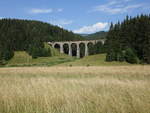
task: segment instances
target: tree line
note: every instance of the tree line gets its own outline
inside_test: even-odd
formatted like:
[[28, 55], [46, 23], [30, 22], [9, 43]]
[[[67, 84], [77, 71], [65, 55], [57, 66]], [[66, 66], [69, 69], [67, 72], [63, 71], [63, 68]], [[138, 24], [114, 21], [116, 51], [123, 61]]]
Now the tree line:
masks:
[[111, 24], [110, 29], [107, 35], [107, 39], [105, 44], [107, 47], [107, 52], [106, 61], [126, 61], [130, 63], [149, 63], [150, 65], [150, 15], [144, 15], [142, 14], [132, 18], [132, 17], [127, 16], [126, 18], [123, 22], [119, 22], [116, 24]]

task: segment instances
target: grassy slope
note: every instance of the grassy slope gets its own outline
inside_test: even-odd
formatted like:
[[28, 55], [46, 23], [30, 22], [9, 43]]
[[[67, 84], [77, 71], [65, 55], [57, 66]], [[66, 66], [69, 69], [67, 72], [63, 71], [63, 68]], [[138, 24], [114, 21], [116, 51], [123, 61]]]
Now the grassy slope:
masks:
[[85, 57], [81, 59], [76, 59], [72, 57], [67, 56], [69, 55], [60, 54], [57, 50], [53, 49], [52, 50], [52, 56], [54, 57], [41, 57], [36, 59], [32, 59], [32, 57], [30, 56], [25, 52], [20, 51], [16, 52], [15, 53], [14, 57], [8, 62], [7, 66], [43, 66], [41, 65], [46, 66], [54, 66], [52, 65], [61, 66], [71, 66], [69, 65], [76, 66], [89, 66], [87, 65], [92, 66], [113, 66], [117, 65], [115, 66], [122, 65], [132, 65], [125, 62], [106, 62], [105, 59], [105, 54], [101, 54], [89, 56]]
[[15, 54], [13, 58], [8, 62], [7, 66], [31, 66], [36, 65], [40, 66], [44, 65], [49, 66], [58, 64], [70, 61], [72, 61], [75, 59], [73, 58], [63, 54], [60, 54], [59, 51], [58, 51], [55, 49], [51, 48], [52, 53], [52, 57], [40, 57], [36, 59], [31, 59], [33, 58], [26, 53], [27, 52], [21, 51], [15, 52]]
[[105, 59], [105, 54], [97, 54], [99, 55], [94, 55], [85, 57], [81, 59], [76, 60], [72, 62], [63, 63], [57, 66], [70, 66], [68, 65], [77, 66], [88, 66], [86, 65], [95, 66], [106, 66], [110, 65], [108, 66], [119, 65], [131, 65], [125, 62], [106, 62]]
[[62, 66], [71, 66], [69, 65], [76, 66], [88, 66], [86, 65], [95, 66], [103, 66], [107, 65], [111, 66], [116, 65], [129, 65], [128, 63], [124, 62], [105, 62], [105, 54], [101, 54], [89, 56], [85, 57], [81, 59], [77, 59], [64, 54], [62, 54], [57, 50], [53, 48], [46, 44], [45, 45], [46, 48], [50, 48], [52, 53], [52, 57], [40, 57], [36, 59], [31, 59], [33, 58], [26, 53], [27, 52], [21, 51], [15, 52], [15, 54], [13, 58], [8, 62], [7, 66], [43, 66], [41, 65], [47, 66], [51, 66], [55, 65]]
[[32, 59], [32, 57], [30, 56], [25, 52], [20, 51], [16, 52], [15, 53], [14, 57], [8, 62], [7, 66], [37, 66], [35, 65], [39, 66], [43, 66], [41, 65], [47, 66], [51, 66], [55, 65], [60, 66], [71, 66], [69, 65], [76, 66], [89, 66], [87, 65], [92, 66], [113, 66], [117, 65], [115, 66], [122, 65], [131, 65], [125, 62], [106, 62], [105, 59], [105, 54], [101, 54], [89, 56], [85, 57], [81, 59], [76, 59], [72, 57], [68, 57], [70, 56], [64, 54], [60, 54], [57, 50], [52, 48], [51, 51], [52, 49], [52, 57], [41, 57], [36, 59]]

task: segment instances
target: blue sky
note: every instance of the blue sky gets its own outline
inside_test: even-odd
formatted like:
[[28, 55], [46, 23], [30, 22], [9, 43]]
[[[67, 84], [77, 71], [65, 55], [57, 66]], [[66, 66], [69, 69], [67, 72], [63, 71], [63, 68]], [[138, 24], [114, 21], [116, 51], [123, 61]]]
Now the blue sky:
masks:
[[0, 18], [15, 18], [22, 19], [39, 20], [45, 22], [51, 23], [72, 31], [76, 33], [92, 33], [103, 30], [108, 30], [111, 21], [115, 23], [118, 21], [122, 21], [126, 16], [127, 15], [131, 16], [135, 16], [142, 13], [146, 14], [150, 14], [150, 0], [0, 0]]

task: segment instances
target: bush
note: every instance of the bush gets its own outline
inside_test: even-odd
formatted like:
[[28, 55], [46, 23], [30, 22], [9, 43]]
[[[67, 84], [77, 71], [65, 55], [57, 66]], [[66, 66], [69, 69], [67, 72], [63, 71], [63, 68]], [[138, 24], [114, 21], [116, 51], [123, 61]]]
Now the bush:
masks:
[[51, 52], [50, 48], [45, 49], [47, 48], [42, 48], [40, 52], [38, 53], [42, 53], [38, 56], [45, 57], [51, 56]]
[[124, 60], [125, 62], [125, 51], [119, 50], [117, 54], [117, 61], [123, 62]]
[[135, 53], [131, 48], [126, 49], [125, 51], [119, 50], [115, 50], [117, 51], [112, 50], [108, 52], [107, 53], [106, 57], [106, 61], [110, 62], [113, 61], [118, 61], [122, 62], [125, 61], [129, 63], [135, 64], [139, 63], [139, 59]]
[[113, 61], [111, 60], [111, 56], [110, 52], [108, 53], [107, 53], [106, 57], [106, 61], [109, 62]]
[[125, 54], [125, 60], [129, 63], [135, 64], [139, 63], [139, 60], [137, 56], [131, 48], [127, 48], [129, 49], [126, 49]]
[[3, 60], [1, 52], [0, 53], [0, 65], [4, 64], [3, 63]]
[[106, 61], [111, 62], [112, 61], [116, 61], [117, 59], [116, 55], [118, 55], [112, 50], [108, 52], [107, 51], [106, 60]]
[[51, 56], [51, 52], [50, 48], [44, 48], [35, 46], [31, 46], [30, 44], [28, 51], [27, 51], [30, 56], [31, 54], [32, 58], [45, 57]]
[[91, 65], [89, 64], [85, 65], [88, 67]]
[[69, 67], [72, 67], [72, 64], [70, 64]]
[[14, 55], [14, 51], [5, 49], [4, 50], [2, 53], [2, 59], [3, 59], [7, 61], [11, 59]]
[[38, 51], [39, 53], [38, 48], [33, 47], [32, 50], [32, 54], [31, 52], [32, 58], [36, 59], [39, 55], [37, 54], [39, 54]]

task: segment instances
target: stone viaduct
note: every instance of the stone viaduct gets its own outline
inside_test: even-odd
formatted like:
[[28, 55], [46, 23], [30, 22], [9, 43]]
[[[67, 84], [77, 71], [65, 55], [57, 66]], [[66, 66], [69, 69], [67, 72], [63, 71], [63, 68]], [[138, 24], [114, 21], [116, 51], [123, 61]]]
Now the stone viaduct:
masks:
[[68, 52], [69, 56], [72, 56], [72, 44], [75, 44], [77, 48], [76, 51], [77, 55], [75, 56], [78, 58], [80, 58], [80, 44], [84, 44], [85, 46], [85, 56], [88, 56], [89, 55], [88, 48], [88, 44], [91, 43], [94, 45], [99, 42], [103, 42], [101, 43], [104, 44], [105, 40], [101, 39], [102, 40], [95, 40], [81, 41], [69, 41], [55, 42], [48, 42], [48, 44], [52, 46], [54, 49], [55, 47], [55, 45], [59, 45], [60, 49], [60, 53], [64, 53], [64, 45], [67, 44], [69, 49], [69, 54]]

